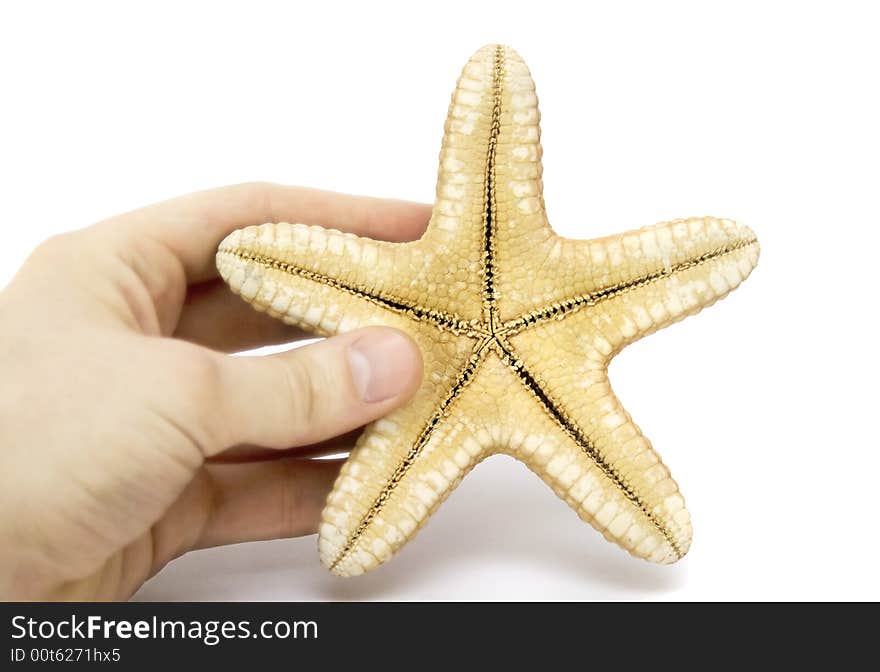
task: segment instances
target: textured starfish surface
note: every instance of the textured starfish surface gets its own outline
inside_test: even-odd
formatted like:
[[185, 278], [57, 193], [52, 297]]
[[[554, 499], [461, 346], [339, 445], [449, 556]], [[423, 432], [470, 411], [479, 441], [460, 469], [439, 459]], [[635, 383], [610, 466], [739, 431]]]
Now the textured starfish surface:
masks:
[[226, 283], [256, 308], [324, 336], [378, 323], [395, 327], [411, 335], [422, 349], [425, 369], [422, 386], [408, 405], [371, 424], [360, 438], [328, 498], [320, 528], [319, 551], [323, 563], [338, 575], [356, 575], [376, 567], [407, 542], [476, 462], [501, 451], [523, 461], [587, 522], [633, 555], [661, 563], [675, 562], [687, 552], [691, 541], [691, 521], [675, 481], [611, 390], [607, 377], [608, 361], [627, 344], [715, 302], [741, 283], [757, 263], [759, 247], [750, 229], [726, 219], [700, 218], [673, 221], [606, 238], [584, 241], [559, 238], [548, 225], [543, 202], [539, 115], [533, 81], [523, 60], [507, 46], [486, 46], [466, 64], [452, 98], [443, 139], [435, 206], [426, 234], [414, 243], [387, 243], [297, 223], [270, 223], [235, 231], [220, 246], [216, 262]]

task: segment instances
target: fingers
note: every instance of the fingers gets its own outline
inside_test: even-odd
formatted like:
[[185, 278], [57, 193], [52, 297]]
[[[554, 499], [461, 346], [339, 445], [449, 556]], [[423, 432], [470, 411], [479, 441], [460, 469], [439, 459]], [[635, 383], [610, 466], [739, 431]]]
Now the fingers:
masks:
[[312, 336], [303, 331], [261, 312], [257, 311], [230, 291], [220, 280], [200, 284], [190, 288], [173, 336], [223, 352], [235, 352], [263, 346], [289, 342]]
[[400, 331], [384, 327], [370, 327], [330, 338], [311, 345], [275, 355], [260, 357], [223, 357], [219, 365], [219, 387], [215, 392], [218, 402], [209, 408], [205, 420], [218, 436], [215, 449], [208, 458], [230, 445], [253, 444], [277, 449], [312, 444], [352, 430], [380, 417], [406, 402], [418, 388], [422, 374], [421, 355], [415, 343]]
[[224, 237], [237, 228], [272, 221], [287, 221], [320, 225], [382, 240], [400, 241], [417, 239], [424, 232], [430, 213], [430, 206], [401, 201], [355, 196], [298, 187], [284, 186], [267, 183], [249, 183], [198, 192], [136, 210], [102, 224], [123, 227], [128, 235], [149, 237], [159, 242], [179, 259], [190, 283], [201, 282], [215, 277], [214, 258], [217, 246]]
[[147, 574], [152, 575], [172, 559], [190, 550], [226, 544], [299, 536], [316, 532], [324, 503], [344, 460], [307, 460], [287, 458], [282, 460], [249, 464], [213, 465], [204, 466], [149, 534], [152, 556]]
[[243, 465], [213, 465], [206, 468], [212, 484], [212, 504], [201, 533], [194, 546], [200, 548], [243, 542], [300, 536], [316, 532], [320, 519], [320, 514], [343, 460], [305, 460], [289, 458], [281, 460]]

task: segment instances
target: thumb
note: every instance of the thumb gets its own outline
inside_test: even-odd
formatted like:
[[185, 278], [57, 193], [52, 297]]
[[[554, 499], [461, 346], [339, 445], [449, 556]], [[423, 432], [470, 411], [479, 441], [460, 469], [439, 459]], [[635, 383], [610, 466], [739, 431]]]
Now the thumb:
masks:
[[408, 401], [418, 388], [422, 375], [422, 359], [416, 344], [399, 330], [383, 327], [370, 327], [329, 338], [314, 344], [271, 356], [225, 357], [220, 369], [218, 397], [219, 405], [217, 422], [224, 430], [224, 448], [241, 443], [249, 443], [272, 448], [284, 448], [311, 444], [344, 433], [378, 418]]

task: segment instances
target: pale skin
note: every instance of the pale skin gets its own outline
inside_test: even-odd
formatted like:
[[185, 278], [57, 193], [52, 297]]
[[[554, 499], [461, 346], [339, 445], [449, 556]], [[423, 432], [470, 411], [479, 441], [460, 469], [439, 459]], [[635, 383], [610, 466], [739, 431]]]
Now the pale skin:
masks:
[[49, 240], [35, 250], [0, 297], [0, 599], [125, 600], [166, 563], [189, 550], [239, 542], [299, 536], [315, 532], [325, 498], [337, 474], [341, 460], [307, 459], [350, 449], [360, 427], [405, 403], [420, 385], [423, 361], [414, 343], [398, 331], [381, 327], [362, 329], [278, 354], [232, 357], [228, 353], [300, 339], [306, 335], [248, 307], [216, 278], [214, 257], [217, 244], [234, 229], [267, 221], [293, 221], [321, 225], [379, 239], [402, 241], [419, 238], [431, 214], [428, 206], [259, 183], [204, 191], [140, 209]]

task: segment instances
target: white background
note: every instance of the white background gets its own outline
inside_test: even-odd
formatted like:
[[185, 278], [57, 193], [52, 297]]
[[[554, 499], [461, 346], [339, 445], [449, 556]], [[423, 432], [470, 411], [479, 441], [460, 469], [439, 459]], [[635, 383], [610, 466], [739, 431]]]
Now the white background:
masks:
[[688, 501], [696, 531], [691, 553], [675, 567], [657, 567], [632, 558], [606, 542], [517, 462], [497, 457], [477, 467], [413, 543], [389, 564], [362, 579], [338, 580], [319, 567], [314, 538], [242, 545], [193, 553], [173, 563], [141, 589], [139, 599], [880, 599], [877, 477], [880, 470], [877, 430], [877, 267], [880, 220], [880, 39], [870, 3], [486, 3], [470, 2], [337, 5], [326, 3], [5, 2], [0, 11], [0, 204], [0, 285], [5, 284], [35, 244], [48, 235], [183, 192], [256, 178], [430, 202], [442, 129], [453, 82], [470, 54], [486, 42], [507, 42], [525, 56], [537, 83], [542, 108], [546, 196], [551, 223], [564, 236], [595, 237], [680, 216], [712, 214], [743, 220], [758, 233], [764, 253], [752, 277], [721, 305], [630, 347], [610, 367], [617, 393], [672, 469]]

